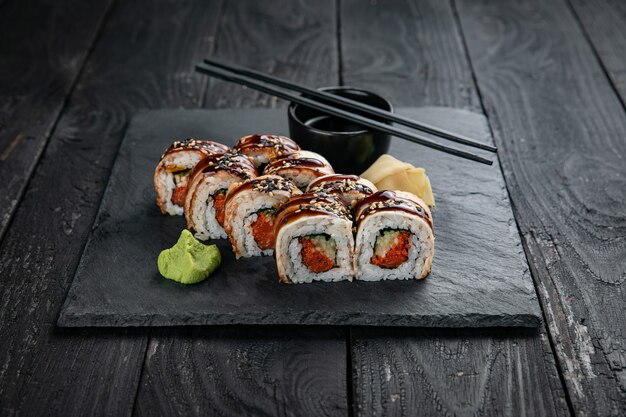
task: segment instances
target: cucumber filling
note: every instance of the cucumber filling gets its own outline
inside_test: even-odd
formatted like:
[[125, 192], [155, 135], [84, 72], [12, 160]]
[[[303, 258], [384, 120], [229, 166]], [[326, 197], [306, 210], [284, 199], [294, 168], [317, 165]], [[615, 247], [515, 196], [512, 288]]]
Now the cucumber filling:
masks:
[[173, 178], [175, 186], [174, 190], [173, 190], [171, 199], [172, 203], [178, 206], [182, 207], [184, 204], [187, 191], [187, 183], [188, 177], [190, 170], [189, 169], [185, 170], [179, 171], [173, 173]]
[[190, 169], [186, 169], [186, 170], [179, 171], [172, 173], [175, 185], [178, 185], [187, 181], [189, 174], [191, 170]]

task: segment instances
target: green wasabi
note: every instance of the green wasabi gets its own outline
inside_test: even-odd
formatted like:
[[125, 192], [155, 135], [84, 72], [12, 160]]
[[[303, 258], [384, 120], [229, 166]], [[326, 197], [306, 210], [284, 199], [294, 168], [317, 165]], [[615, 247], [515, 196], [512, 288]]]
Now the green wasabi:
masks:
[[200, 282], [207, 278], [221, 263], [221, 255], [219, 250], [216, 245], [206, 246], [196, 240], [188, 230], [183, 230], [178, 241], [172, 248], [162, 251], [158, 258], [158, 269], [162, 276], [177, 282], [185, 284], [192, 284]]

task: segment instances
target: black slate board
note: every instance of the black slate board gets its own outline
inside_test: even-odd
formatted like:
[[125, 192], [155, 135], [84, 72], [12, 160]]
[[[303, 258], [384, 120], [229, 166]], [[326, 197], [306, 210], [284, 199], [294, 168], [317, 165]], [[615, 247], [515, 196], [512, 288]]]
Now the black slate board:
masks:
[[[434, 189], [437, 207], [434, 213], [436, 252], [430, 277], [421, 281], [316, 283], [303, 285], [278, 284], [274, 260], [270, 257], [236, 261], [226, 241], [217, 241], [223, 256], [222, 265], [215, 274], [200, 284], [186, 286], [161, 278], [155, 265], [159, 251], [174, 244], [185, 225], [181, 217], [162, 216], [156, 206], [152, 174], [161, 153], [172, 139], [190, 137], [213, 139], [230, 145], [239, 137], [254, 132], [287, 133], [285, 110], [257, 109], [229, 109], [225, 110], [162, 110], [139, 113], [132, 121], [119, 152], [100, 210], [58, 322], [59, 326], [163, 326], [229, 324], [292, 324], [459, 327], [521, 326], [534, 327], [540, 323], [540, 311], [498, 162], [491, 167], [460, 159], [397, 139], [393, 140], [390, 153], [427, 170]], [[492, 143], [484, 117], [471, 112], [442, 108], [399, 109], [409, 116]]]

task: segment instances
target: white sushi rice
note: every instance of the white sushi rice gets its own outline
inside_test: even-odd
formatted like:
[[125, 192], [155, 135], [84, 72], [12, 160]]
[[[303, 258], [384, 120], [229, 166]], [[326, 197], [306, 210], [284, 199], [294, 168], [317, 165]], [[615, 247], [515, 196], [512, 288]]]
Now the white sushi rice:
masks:
[[[417, 279], [423, 278], [429, 273], [434, 254], [434, 238], [431, 227], [423, 219], [401, 211], [380, 211], [369, 215], [362, 221], [357, 232], [356, 241], [356, 258], [357, 270], [356, 279], [366, 281]], [[374, 246], [380, 231], [388, 228], [406, 230], [411, 232], [411, 245], [408, 255], [408, 259], [396, 268], [382, 268], [370, 262], [374, 254]]]
[[[304, 216], [282, 227], [276, 237], [276, 257], [278, 270], [281, 280], [296, 283], [310, 283], [314, 281], [334, 282], [344, 280], [351, 281], [354, 274], [354, 265], [353, 261], [354, 245], [352, 233], [352, 221], [329, 215], [317, 215], [315, 216]], [[337, 266], [325, 272], [317, 273], [311, 272], [303, 263], [301, 254], [302, 248], [299, 237], [320, 234], [328, 234], [334, 239], [337, 247], [336, 262]]]
[[214, 205], [214, 196], [216, 192], [222, 189], [227, 189], [233, 184], [242, 180], [238, 176], [231, 174], [226, 171], [220, 171], [210, 175], [198, 175], [189, 186], [188, 192], [185, 204], [185, 214], [188, 228], [194, 230], [196, 238], [203, 240], [212, 239], [226, 238], [226, 233], [223, 228], [216, 219], [216, 213]]
[[[252, 225], [257, 221], [258, 217], [258, 211], [244, 218], [244, 223], [243, 228], [244, 232], [243, 235], [244, 239], [243, 246], [244, 246], [243, 257], [262, 256], [271, 256], [273, 253], [273, 249], [268, 249], [262, 250], [258, 245], [254, 237]], [[272, 208], [270, 207], [264, 207], [267, 208]]]
[[266, 209], [274, 208], [288, 199], [289, 193], [278, 191], [273, 192], [271, 196], [269, 194], [257, 192], [249, 190], [237, 194], [233, 199], [228, 202], [225, 224], [228, 233], [228, 237], [236, 254], [236, 258], [258, 256], [268, 256], [273, 254], [273, 249], [260, 250], [253, 236], [252, 225], [258, 218], [257, 212]]
[[183, 215], [183, 207], [174, 204], [171, 200], [172, 196], [176, 186], [174, 179], [174, 173], [185, 170], [191, 169], [205, 156], [200, 151], [190, 149], [171, 153], [165, 156], [159, 163], [155, 171], [154, 178], [155, 187], [157, 192], [157, 202], [162, 212], [171, 215]]

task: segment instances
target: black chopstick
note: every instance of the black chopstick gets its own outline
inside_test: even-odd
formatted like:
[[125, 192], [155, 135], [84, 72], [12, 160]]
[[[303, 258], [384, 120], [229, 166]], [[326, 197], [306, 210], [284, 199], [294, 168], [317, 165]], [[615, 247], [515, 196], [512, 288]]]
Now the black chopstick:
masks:
[[427, 138], [399, 129], [390, 126], [386, 124], [369, 119], [363, 116], [330, 106], [299, 95], [293, 94], [262, 84], [255, 80], [241, 75], [237, 75], [230, 71], [219, 69], [198, 63], [196, 70], [203, 73], [228, 81], [240, 84], [268, 94], [318, 110], [362, 125], [380, 131], [385, 132], [410, 141], [419, 144], [460, 157], [492, 166], [492, 161], [475, 154], [454, 148], [449, 147], [432, 141]]
[[419, 130], [436, 135], [441, 138], [493, 152], [497, 151], [496, 147], [476, 141], [468, 137], [448, 131], [444, 129], [421, 122], [415, 121], [388, 111], [337, 95], [324, 92], [299, 85], [293, 83], [264, 73], [232, 64], [223, 63], [209, 58], [205, 58], [204, 62], [216, 67], [231, 71], [236, 73], [242, 75], [290, 90], [296, 91], [318, 99], [325, 100], [351, 108], [383, 119], [387, 121], [392, 121]]

